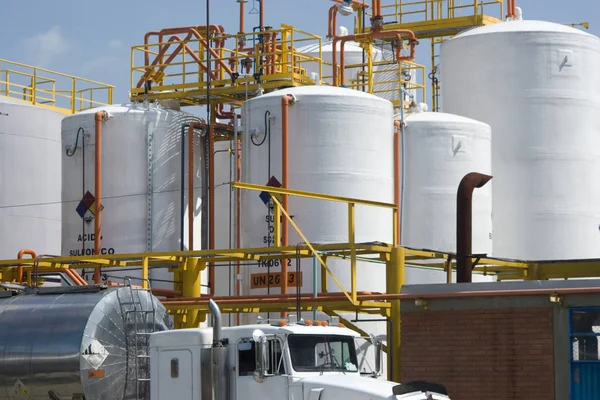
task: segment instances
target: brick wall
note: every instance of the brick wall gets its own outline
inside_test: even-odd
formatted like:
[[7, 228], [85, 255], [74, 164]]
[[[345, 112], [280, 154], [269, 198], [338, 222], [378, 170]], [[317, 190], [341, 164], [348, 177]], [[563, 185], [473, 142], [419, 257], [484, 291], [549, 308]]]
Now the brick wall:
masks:
[[489, 310], [419, 311], [402, 313], [402, 336], [401, 353], [402, 381], [427, 380], [440, 383], [446, 386], [452, 400], [481, 400], [485, 399], [504, 400], [514, 399], [543, 400], [554, 399], [553, 322], [552, 308], [513, 308]]

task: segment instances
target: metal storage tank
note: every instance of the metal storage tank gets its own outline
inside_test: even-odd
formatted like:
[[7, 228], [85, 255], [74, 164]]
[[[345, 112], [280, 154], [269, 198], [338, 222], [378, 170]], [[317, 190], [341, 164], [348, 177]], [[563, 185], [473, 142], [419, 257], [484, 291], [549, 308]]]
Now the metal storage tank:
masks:
[[0, 257], [4, 259], [15, 259], [19, 251], [26, 248], [33, 249], [39, 254], [59, 254], [61, 242], [61, 176], [60, 155], [61, 151], [60, 134], [61, 121], [64, 116], [58, 112], [5, 98], [0, 98]]
[[[136, 355], [147, 354], [148, 336], [135, 334], [172, 329], [170, 317], [162, 304], [147, 291], [126, 287], [106, 289], [99, 286], [70, 288], [40, 288], [38, 293], [10, 296], [11, 292], [0, 292], [0, 351], [0, 400], [29, 399], [69, 399], [108, 400], [136, 398], [136, 379], [148, 378], [149, 363]], [[144, 385], [139, 383], [140, 394], [144, 393]], [[133, 313], [134, 305], [138, 311]]]
[[[104, 110], [109, 116], [102, 124], [102, 219], [101, 254], [175, 251], [188, 249], [188, 140], [186, 127], [183, 135], [185, 150], [183, 165], [184, 172], [182, 192], [182, 125], [199, 120], [191, 114], [155, 105], [145, 107], [141, 104], [122, 104], [88, 110], [64, 119], [62, 124], [63, 210], [62, 253], [66, 256], [91, 255], [94, 251], [95, 130], [95, 113]], [[201, 250], [201, 174], [205, 163], [201, 158], [202, 139], [199, 132], [195, 142], [194, 185], [195, 189], [194, 250]], [[151, 269], [149, 276], [153, 287], [172, 289], [173, 275], [165, 268]], [[141, 276], [141, 271], [122, 271], [112, 269], [105, 272], [110, 280], [123, 283], [121, 276]], [[90, 271], [88, 279], [93, 278]]]
[[442, 100], [444, 111], [475, 119], [489, 124], [494, 134], [492, 151], [493, 195], [494, 256], [533, 260], [550, 259], [599, 258], [600, 190], [594, 184], [600, 177], [600, 94], [592, 89], [600, 86], [600, 39], [583, 31], [550, 22], [517, 20], [469, 30], [444, 43], [441, 50]]
[[[467, 118], [445, 113], [418, 112], [407, 114], [405, 120], [404, 145], [404, 166], [405, 170], [402, 245], [418, 249], [425, 249], [456, 253], [456, 224], [457, 190], [463, 177], [471, 171], [491, 175], [491, 130], [489, 125]], [[490, 254], [492, 250], [492, 181], [473, 192], [473, 240], [472, 251], [478, 254]], [[416, 269], [408, 267], [406, 271], [406, 280], [407, 284], [420, 282], [435, 283], [446, 282], [446, 272]], [[490, 281], [490, 277], [474, 274], [473, 281], [481, 280]]]
[[[372, 51], [373, 62], [383, 62], [389, 60], [390, 64], [382, 64], [374, 67], [374, 91], [378, 92], [377, 96], [392, 101], [400, 99], [400, 89], [392, 83], [385, 83], [398, 80], [398, 69], [397, 64], [394, 60], [394, 52], [389, 49], [385, 49], [381, 46], [374, 45]], [[317, 44], [301, 47], [296, 51], [315, 57], [321, 57], [322, 61], [328, 63], [322, 65], [322, 78], [324, 83], [331, 85], [332, 81], [333, 70], [331, 64], [333, 61], [332, 53], [333, 45], [333, 41], [326, 41], [320, 46]], [[357, 42], [351, 41], [347, 41], [344, 46], [345, 66], [363, 64], [363, 49]], [[362, 67], [355, 67], [351, 68], [346, 68], [345, 79], [345, 85], [349, 85], [353, 79], [357, 79], [358, 74], [362, 71]], [[307, 70], [307, 74], [316, 73], [320, 73], [317, 63], [306, 60], [301, 66]], [[411, 74], [409, 80], [416, 83], [416, 71], [406, 71]], [[347, 30], [341, 26], [339, 35], [343, 36], [348, 34]], [[338, 42], [337, 46], [338, 62], [341, 47]], [[409, 90], [415, 96], [415, 90]], [[364, 64], [367, 60], [365, 54]]]

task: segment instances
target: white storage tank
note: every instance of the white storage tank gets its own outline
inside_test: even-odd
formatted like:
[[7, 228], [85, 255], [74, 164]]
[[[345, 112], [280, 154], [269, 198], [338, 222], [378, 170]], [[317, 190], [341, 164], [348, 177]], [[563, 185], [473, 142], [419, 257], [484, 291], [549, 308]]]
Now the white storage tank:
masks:
[[576, 29], [550, 22], [517, 20], [469, 30], [444, 43], [441, 50], [442, 102], [444, 111], [475, 119], [489, 124], [494, 134], [492, 151], [493, 195], [494, 256], [531, 260], [589, 258], [600, 258], [600, 190], [595, 183], [600, 179], [600, 94], [592, 89], [600, 86], [600, 38]]
[[[476, 172], [491, 175], [491, 130], [489, 125], [467, 118], [445, 113], [419, 112], [407, 114], [404, 136], [404, 163], [405, 171], [402, 245], [413, 248], [456, 253], [456, 223], [457, 191], [461, 180], [467, 173]], [[490, 254], [492, 250], [492, 180], [481, 188], [476, 189], [473, 193], [472, 252], [479, 254]], [[446, 272], [418, 269], [408, 267], [406, 271], [406, 280], [408, 284], [421, 282], [434, 283], [446, 282]], [[478, 274], [473, 274], [473, 281], [491, 279]]]
[[[265, 185], [270, 181], [276, 185], [282, 181], [281, 124], [281, 100], [283, 95], [293, 95], [297, 102], [289, 107], [289, 178], [288, 187], [292, 189], [393, 203], [393, 114], [391, 102], [378, 97], [349, 89], [321, 86], [307, 86], [276, 91], [245, 102], [243, 107], [244, 125], [244, 146], [242, 176], [244, 182]], [[347, 204], [289, 196], [289, 212], [309, 241], [316, 243], [347, 243]], [[258, 192], [242, 191], [241, 213], [242, 247], [263, 247], [273, 245], [269, 217], [270, 211]], [[390, 243], [392, 239], [392, 210], [356, 206], [356, 242], [382, 241]], [[358, 270], [360, 290], [385, 291], [385, 267]], [[245, 268], [245, 294], [267, 294], [267, 288], [251, 288], [251, 275], [268, 272], [268, 266]], [[312, 259], [302, 263], [302, 293], [313, 293]], [[331, 268], [344, 286], [350, 287], [349, 267], [336, 268], [336, 261], [331, 259]], [[290, 224], [289, 245], [296, 245], [302, 241]], [[295, 270], [295, 261], [288, 260], [289, 271]], [[280, 272], [280, 265], [270, 267], [270, 272]], [[339, 291], [335, 283], [330, 282], [330, 290]], [[281, 288], [271, 288], [270, 293], [279, 293]], [[290, 287], [290, 293], [294, 293], [296, 288]]]
[[0, 259], [15, 259], [21, 249], [32, 249], [38, 254], [59, 254], [61, 243], [61, 173], [60, 156], [61, 152], [60, 133], [61, 121], [64, 115], [48, 109], [0, 97]]
[[[188, 128], [184, 129], [183, 139], [185, 143], [183, 186], [182, 192], [182, 125], [200, 120], [191, 114], [154, 105], [145, 108], [142, 104], [122, 104], [88, 110], [65, 118], [62, 123], [63, 209], [62, 254], [66, 256], [94, 255], [95, 134], [95, 112], [106, 111], [109, 117], [102, 124], [102, 189], [101, 254], [178, 251], [182, 248], [188, 250]], [[194, 250], [201, 250], [201, 177], [204, 161], [201, 157], [202, 140], [197, 130], [194, 149]], [[149, 269], [152, 287], [173, 289], [173, 274], [166, 268]], [[141, 271], [102, 270], [112, 282], [123, 283], [122, 276], [141, 276]], [[91, 269], [87, 277], [90, 281], [93, 275]], [[182, 222], [184, 234], [181, 238]], [[206, 275], [202, 281], [206, 285]]]

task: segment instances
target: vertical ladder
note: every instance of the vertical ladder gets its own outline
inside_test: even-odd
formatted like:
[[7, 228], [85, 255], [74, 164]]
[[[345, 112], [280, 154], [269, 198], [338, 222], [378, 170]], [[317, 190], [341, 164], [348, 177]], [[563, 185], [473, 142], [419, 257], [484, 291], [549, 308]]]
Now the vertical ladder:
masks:
[[125, 276], [126, 285], [129, 289], [129, 294], [130, 302], [119, 300], [123, 314], [126, 330], [126, 345], [128, 353], [127, 360], [127, 372], [130, 372], [129, 362], [132, 358], [134, 376], [136, 400], [149, 399], [150, 391], [150, 377], [149, 346], [150, 336], [155, 330], [155, 319], [156, 313], [154, 301], [150, 296], [150, 307], [145, 307], [147, 302], [142, 300], [140, 296], [140, 291], [151, 292], [150, 282], [146, 279], [148, 284], [146, 289], [140, 288], [133, 288], [131, 284], [131, 278]]

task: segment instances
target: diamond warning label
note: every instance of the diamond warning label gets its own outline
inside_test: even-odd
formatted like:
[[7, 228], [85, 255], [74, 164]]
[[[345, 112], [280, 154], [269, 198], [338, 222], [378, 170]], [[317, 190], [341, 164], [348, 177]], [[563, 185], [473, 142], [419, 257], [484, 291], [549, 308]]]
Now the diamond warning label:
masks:
[[[92, 368], [97, 369], [100, 367], [109, 355], [108, 351], [105, 348], [100, 342], [95, 339], [87, 339], [82, 346], [82, 356], [88, 363]], [[85, 343], [87, 341], [87, 346]]]

